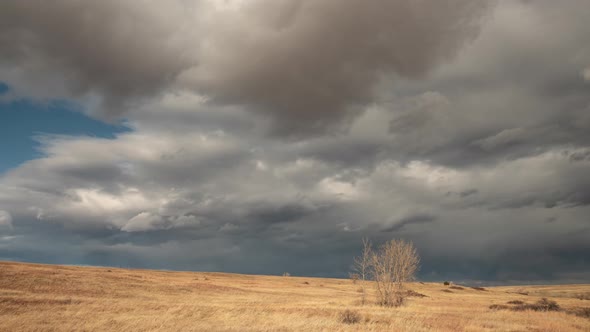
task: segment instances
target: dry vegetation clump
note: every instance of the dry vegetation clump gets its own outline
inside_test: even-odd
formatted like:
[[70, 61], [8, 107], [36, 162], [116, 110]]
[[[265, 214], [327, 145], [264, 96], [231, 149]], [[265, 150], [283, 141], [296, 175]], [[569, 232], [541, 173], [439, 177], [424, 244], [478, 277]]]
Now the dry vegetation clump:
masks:
[[459, 286], [452, 286], [448, 288], [458, 290], [464, 290], [464, 288]]
[[519, 300], [513, 300], [506, 303], [510, 305], [504, 305], [496, 304], [489, 306], [490, 309], [499, 310], [524, 311], [534, 311], [547, 312], [554, 311], [556, 312], [561, 311], [571, 315], [573, 315], [584, 318], [590, 318], [590, 307], [581, 307], [568, 309], [564, 309], [555, 301], [544, 298], [533, 304], [529, 304]]
[[440, 291], [448, 293], [453, 293], [451, 290], [447, 289], [443, 289]]
[[446, 286], [449, 286], [451, 283], [448, 281], [444, 281], [444, 283], [442, 283]]
[[557, 302], [552, 300], [548, 300], [547, 298], [544, 298], [533, 304], [529, 304], [522, 301], [509, 301], [508, 304], [512, 304], [510, 306], [506, 305], [502, 305], [496, 304], [489, 306], [490, 309], [500, 310], [523, 311], [529, 310], [534, 311], [560, 311], [561, 309]]
[[588, 318], [590, 319], [590, 307], [586, 307], [584, 308], [576, 308], [568, 311], [568, 313], [575, 315], [579, 317]]
[[590, 292], [585, 292], [587, 293], [581, 293], [576, 296], [577, 299], [584, 300], [590, 300]]
[[339, 318], [340, 322], [347, 324], [356, 324], [360, 322], [361, 320], [361, 316], [359, 312], [354, 310], [346, 309], [340, 313]]
[[548, 298], [543, 298], [536, 303], [532, 305], [531, 309], [537, 311], [560, 311], [560, 306], [556, 303], [558, 302], [551, 300], [546, 299]]
[[482, 287], [469, 287], [475, 290], [482, 291], [486, 291], [486, 289]]
[[428, 297], [428, 296], [417, 292], [412, 290], [407, 290], [406, 295], [406, 296], [411, 297], [416, 297], [421, 298]]

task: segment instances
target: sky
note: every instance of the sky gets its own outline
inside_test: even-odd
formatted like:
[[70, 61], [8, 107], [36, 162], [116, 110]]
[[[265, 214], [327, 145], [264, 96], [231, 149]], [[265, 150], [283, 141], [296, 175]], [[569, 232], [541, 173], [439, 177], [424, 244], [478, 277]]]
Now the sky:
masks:
[[393, 238], [413, 241], [422, 259], [418, 278], [428, 281], [448, 280], [505, 284], [587, 282], [590, 278], [590, 28], [590, 5], [587, 1], [357, 0], [109, 0], [92, 2], [77, 0], [4, 0], [0, 6], [0, 260], [160, 269], [345, 277], [366, 236], [377, 245]]

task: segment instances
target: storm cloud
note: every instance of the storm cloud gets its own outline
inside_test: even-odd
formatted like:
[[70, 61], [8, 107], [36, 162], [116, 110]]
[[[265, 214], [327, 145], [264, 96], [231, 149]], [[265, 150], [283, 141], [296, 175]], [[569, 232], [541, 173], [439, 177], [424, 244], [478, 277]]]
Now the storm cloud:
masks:
[[91, 4], [75, 1], [40, 2], [4, 1], [0, 6], [0, 71], [14, 98], [73, 100], [89, 113], [125, 117], [130, 131], [107, 138], [35, 134], [42, 155], [0, 175], [0, 258], [44, 262], [258, 273], [345, 276], [364, 236], [377, 244], [395, 237], [413, 241], [423, 259], [419, 277], [425, 280], [476, 280], [497, 283], [587, 281], [590, 276], [589, 254], [590, 232], [590, 85], [586, 74], [590, 65], [590, 6], [584, 1], [497, 1], [254, 1], [99, 2]]
[[176, 75], [189, 64], [188, 58], [182, 55], [184, 51], [183, 41], [177, 39], [179, 27], [174, 24], [178, 18], [184, 18], [185, 5], [180, 2], [172, 2], [163, 6], [154, 1], [105, 1], [95, 2], [60, 0], [49, 3], [45, 1], [3, 1], [0, 5], [0, 18], [2, 25], [0, 36], [0, 63], [3, 75], [14, 79], [13, 88], [20, 88], [25, 93], [45, 94], [44, 89], [67, 96], [80, 97], [85, 96], [89, 100], [93, 99], [104, 115], [119, 114], [125, 110], [124, 106], [135, 98], [153, 95], [173, 82]]
[[93, 101], [98, 110], [107, 115], [121, 114], [133, 103], [177, 86], [203, 93], [216, 102], [248, 105], [250, 110], [270, 115], [276, 126], [274, 133], [284, 134], [323, 130], [338, 126], [341, 120], [362, 111], [362, 107], [375, 99], [374, 87], [385, 77], [396, 75], [414, 78], [422, 77], [438, 64], [451, 60], [465, 43], [476, 38], [484, 14], [491, 7], [491, 2], [458, 0], [440, 2], [397, 0], [344, 1], [338, 0], [312, 1], [306, 0], [256, 1], [171, 1], [164, 5], [154, 1], [103, 1], [91, 4], [80, 1], [60, 1], [55, 2], [35, 1], [4, 1], [0, 6], [3, 27], [0, 36], [1, 65], [10, 66], [6, 71], [27, 83], [42, 78], [63, 81], [63, 93]]
[[281, 133], [292, 131], [311, 131], [334, 126], [338, 121], [359, 112], [376, 98], [374, 89], [381, 79], [394, 75], [413, 78], [422, 77], [437, 65], [450, 60], [464, 44], [477, 36], [483, 16], [491, 6], [492, 2], [455, 0], [438, 2], [426, 1], [392, 1], [374, 0], [361, 2], [350, 0], [307, 1], [303, 0], [272, 1], [259, 0], [243, 5], [240, 11], [219, 17], [213, 16], [216, 21], [207, 25], [211, 32], [209, 43], [201, 52], [200, 65], [182, 74], [183, 78], [214, 98], [249, 104], [253, 110], [270, 114], [278, 125]]

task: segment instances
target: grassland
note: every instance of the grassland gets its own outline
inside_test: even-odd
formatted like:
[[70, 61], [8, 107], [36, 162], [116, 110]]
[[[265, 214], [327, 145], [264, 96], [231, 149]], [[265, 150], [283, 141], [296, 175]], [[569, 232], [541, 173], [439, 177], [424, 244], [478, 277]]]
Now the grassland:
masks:
[[[583, 298], [590, 293], [590, 285], [496, 287], [478, 290], [467, 287], [453, 289], [438, 283], [413, 283], [408, 287], [426, 297], [411, 296], [404, 306], [397, 308], [384, 308], [371, 304], [360, 306], [359, 285], [350, 280], [295, 277], [260, 276], [214, 273], [175, 272], [108, 268], [57, 266], [4, 262], [0, 262], [0, 331], [284, 331], [590, 331], [590, 318], [573, 315], [571, 311], [590, 307], [590, 301]], [[493, 310], [488, 307], [493, 304], [502, 304], [517, 300], [532, 304], [543, 296], [557, 301], [563, 310], [553, 312]], [[348, 308], [360, 314], [360, 322], [352, 325], [340, 322], [340, 314]]]

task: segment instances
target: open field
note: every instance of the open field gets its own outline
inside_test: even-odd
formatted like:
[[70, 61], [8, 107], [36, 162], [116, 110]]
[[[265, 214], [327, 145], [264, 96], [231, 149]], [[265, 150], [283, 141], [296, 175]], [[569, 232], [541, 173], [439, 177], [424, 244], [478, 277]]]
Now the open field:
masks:
[[[156, 330], [179, 331], [442, 331], [590, 331], [590, 318], [575, 315], [568, 311], [590, 307], [590, 301], [586, 297], [590, 292], [590, 285], [496, 287], [478, 290], [467, 287], [459, 289], [431, 283], [412, 283], [409, 288], [427, 297], [411, 297], [405, 305], [399, 308], [385, 308], [374, 305], [360, 305], [359, 285], [350, 280], [295, 277], [260, 276], [214, 273], [201, 273], [42, 265], [5, 262], [0, 262], [0, 331], [147, 331]], [[557, 302], [563, 310], [555, 312], [492, 310], [488, 306], [518, 300], [532, 304], [542, 297], [547, 297]], [[354, 325], [340, 322], [340, 314], [346, 309], [357, 311], [362, 319]]]

